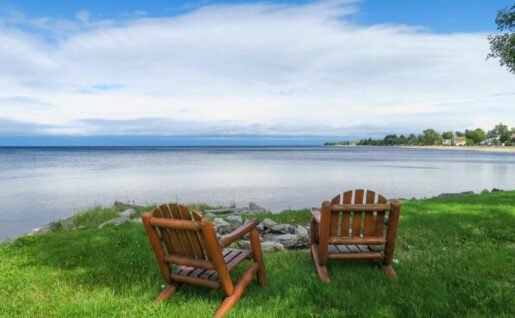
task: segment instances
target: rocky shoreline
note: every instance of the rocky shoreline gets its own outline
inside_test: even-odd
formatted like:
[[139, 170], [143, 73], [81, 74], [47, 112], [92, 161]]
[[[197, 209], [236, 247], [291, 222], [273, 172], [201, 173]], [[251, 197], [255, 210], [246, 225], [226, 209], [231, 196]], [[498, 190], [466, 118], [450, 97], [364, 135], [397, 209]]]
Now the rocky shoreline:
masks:
[[[268, 218], [266, 218], [256, 226], [261, 238], [262, 250], [270, 252], [279, 251], [283, 251], [287, 249], [301, 249], [309, 247], [310, 227], [299, 224], [280, 224]], [[261, 213], [270, 212], [256, 203], [250, 202], [248, 207], [232, 207], [208, 210], [203, 210], [204, 216], [211, 218], [218, 237], [228, 234], [246, 222], [243, 217], [252, 216]], [[136, 209], [141, 209], [144, 207], [128, 203], [116, 201], [112, 206], [123, 210], [117, 216], [98, 225], [98, 229], [110, 226], [117, 226], [128, 223], [135, 223], [142, 224], [142, 220], [138, 215], [132, 218], [136, 213]], [[68, 218], [50, 223], [42, 227], [33, 229], [28, 235], [41, 234], [61, 230], [71, 230], [85, 228], [82, 226], [75, 226], [73, 216]], [[476, 194], [472, 191], [465, 191], [457, 193], [443, 193], [431, 198], [442, 198]], [[248, 238], [244, 238], [236, 243], [240, 248], [247, 249], [251, 246]], [[505, 190], [494, 188], [490, 191], [486, 189], [480, 193], [501, 192]]]

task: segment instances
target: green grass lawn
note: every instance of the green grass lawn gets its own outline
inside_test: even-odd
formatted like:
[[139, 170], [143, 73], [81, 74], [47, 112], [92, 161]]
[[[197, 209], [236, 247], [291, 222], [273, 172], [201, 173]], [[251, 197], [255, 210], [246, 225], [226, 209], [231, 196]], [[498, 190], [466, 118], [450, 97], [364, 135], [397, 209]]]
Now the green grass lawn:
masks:
[[[328, 268], [332, 281], [328, 285], [320, 282], [307, 251], [293, 251], [265, 254], [269, 286], [260, 288], [254, 280], [248, 287], [245, 294], [230, 313], [230, 317], [501, 317], [515, 317], [515, 191], [509, 192], [403, 202], [401, 213], [395, 268], [399, 278], [395, 280], [387, 278], [379, 268], [370, 261], [329, 261]], [[151, 304], [155, 297], [159, 294], [163, 281], [142, 224], [126, 224], [118, 227], [101, 229], [89, 228], [23, 237], [0, 246], [0, 317], [143, 317], [209, 317], [215, 312], [224, 296], [223, 291], [186, 285], [161, 305]], [[307, 209], [296, 212], [292, 211], [279, 216], [265, 215], [283, 222], [305, 222], [310, 218]], [[235, 271], [235, 277], [242, 273], [242, 269]], [[86, 224], [93, 222], [83, 215]]]

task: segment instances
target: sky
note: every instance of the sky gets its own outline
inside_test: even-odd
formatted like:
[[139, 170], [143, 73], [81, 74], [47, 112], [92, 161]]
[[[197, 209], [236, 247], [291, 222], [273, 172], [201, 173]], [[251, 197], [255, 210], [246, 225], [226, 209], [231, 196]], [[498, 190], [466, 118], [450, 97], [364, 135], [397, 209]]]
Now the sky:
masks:
[[442, 1], [374, 0], [364, 1], [70, 1], [0, 1], [0, 145], [215, 145], [318, 144], [326, 140], [340, 140], [382, 136], [389, 133], [418, 133], [427, 128], [452, 131], [480, 127], [486, 130], [501, 122], [515, 127], [515, 76], [499, 66], [498, 60], [485, 60], [489, 50], [487, 36], [497, 32], [494, 22], [497, 10], [512, 5], [514, 1]]

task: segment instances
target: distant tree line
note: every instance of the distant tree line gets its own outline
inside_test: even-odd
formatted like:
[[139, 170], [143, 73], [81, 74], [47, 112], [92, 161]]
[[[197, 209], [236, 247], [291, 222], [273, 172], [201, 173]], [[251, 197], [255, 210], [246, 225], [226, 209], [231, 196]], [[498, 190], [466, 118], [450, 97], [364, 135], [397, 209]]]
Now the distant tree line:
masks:
[[[482, 144], [489, 145], [499, 145], [512, 146], [515, 142], [515, 127], [510, 129], [507, 125], [500, 123], [491, 130], [486, 132], [480, 128], [472, 129], [468, 129], [463, 132], [459, 131], [447, 131], [440, 133], [433, 129], [425, 129], [421, 135], [409, 134], [409, 136], [393, 134], [387, 135], [382, 139], [363, 139], [356, 143], [358, 145], [372, 145], [376, 146], [403, 145], [417, 145], [421, 146], [428, 145], [443, 145], [444, 141], [449, 145], [456, 142], [456, 137], [464, 137], [466, 145], [478, 145]], [[334, 144], [342, 144], [341, 143], [332, 143]]]

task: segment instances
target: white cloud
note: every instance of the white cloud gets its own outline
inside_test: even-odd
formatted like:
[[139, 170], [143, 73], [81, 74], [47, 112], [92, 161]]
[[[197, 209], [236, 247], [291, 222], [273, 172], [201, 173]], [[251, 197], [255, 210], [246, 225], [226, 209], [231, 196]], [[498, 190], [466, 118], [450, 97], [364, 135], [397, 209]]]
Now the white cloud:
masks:
[[[428, 127], [440, 129], [458, 129], [480, 126], [488, 129], [500, 120], [515, 127], [515, 78], [495, 61], [485, 61], [488, 45], [485, 34], [434, 34], [415, 26], [395, 25], [364, 26], [355, 24], [348, 18], [356, 11], [351, 3], [330, 1], [299, 5], [252, 4], [206, 6], [183, 15], [169, 18], [133, 18], [122, 22], [92, 21], [88, 11], [79, 12], [76, 18], [82, 22], [42, 20], [26, 21], [55, 37], [55, 43], [49, 42], [38, 34], [0, 23], [0, 118], [19, 122], [33, 122], [52, 133], [79, 134], [117, 134], [133, 130], [135, 121], [144, 123], [135, 130], [143, 134], [195, 134], [199, 132], [294, 135], [344, 135], [391, 131], [419, 131]], [[53, 107], [21, 107], [19, 102], [12, 102], [12, 96], [34, 100]], [[148, 128], [148, 120], [175, 124]]]
[[85, 10], [82, 10], [78, 12], [77, 13], [75, 17], [78, 18], [76, 19], [83, 23], [88, 23], [89, 21], [90, 15], [89, 11]]

